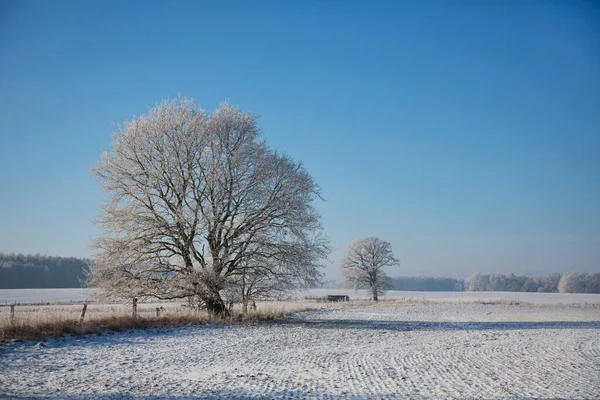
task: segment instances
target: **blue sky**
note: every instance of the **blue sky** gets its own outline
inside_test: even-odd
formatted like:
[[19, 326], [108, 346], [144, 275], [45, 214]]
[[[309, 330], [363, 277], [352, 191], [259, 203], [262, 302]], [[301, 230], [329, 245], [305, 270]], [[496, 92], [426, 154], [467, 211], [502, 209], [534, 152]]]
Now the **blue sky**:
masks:
[[109, 143], [114, 125], [143, 113], [156, 102], [180, 94], [195, 98], [198, 105], [211, 111], [224, 99], [260, 116], [259, 123], [269, 144], [303, 162], [321, 187], [327, 202], [317, 204], [334, 249], [326, 272], [331, 279], [339, 276], [338, 260], [351, 240], [374, 235], [390, 241], [403, 264], [390, 275], [466, 276], [475, 271], [538, 274], [571, 270], [600, 272], [600, 7], [592, 1], [449, 1], [189, 2], [130, 2], [0, 1], [0, 251], [88, 257], [90, 239], [99, 233], [93, 222], [104, 195], [88, 171]]

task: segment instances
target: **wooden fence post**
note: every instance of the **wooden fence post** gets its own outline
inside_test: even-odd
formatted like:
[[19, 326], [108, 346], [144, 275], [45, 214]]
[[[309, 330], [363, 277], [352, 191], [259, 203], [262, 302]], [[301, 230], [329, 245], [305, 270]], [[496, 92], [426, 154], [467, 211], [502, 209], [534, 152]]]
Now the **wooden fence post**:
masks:
[[87, 308], [87, 303], [84, 303], [80, 319], [80, 323], [83, 323]]
[[132, 303], [132, 317], [135, 319], [137, 319], [137, 298], [133, 298]]
[[10, 321], [11, 325], [14, 325], [15, 323], [15, 306], [16, 305], [12, 304], [10, 306]]

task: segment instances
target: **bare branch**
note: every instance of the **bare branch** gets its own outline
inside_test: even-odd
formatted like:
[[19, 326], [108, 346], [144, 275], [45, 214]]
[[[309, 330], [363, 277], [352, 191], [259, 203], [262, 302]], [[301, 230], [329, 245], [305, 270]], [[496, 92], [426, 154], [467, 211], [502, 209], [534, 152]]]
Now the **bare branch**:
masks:
[[328, 254], [327, 240], [323, 236], [319, 216], [311, 203], [320, 196], [319, 188], [301, 164], [275, 152], [261, 139], [255, 116], [224, 103], [212, 114], [196, 108], [192, 100], [181, 98], [159, 104], [143, 115], [117, 128], [114, 133], [111, 149], [103, 154], [101, 162], [92, 170], [109, 196], [97, 221], [103, 229], [103, 235], [93, 243], [97, 251], [89, 281], [111, 293], [140, 297], [173, 298], [190, 296], [199, 297], [217, 313], [223, 313], [224, 307], [220, 292], [226, 289], [241, 291], [251, 288], [245, 295], [262, 294], [311, 282], [319, 278], [320, 261]]

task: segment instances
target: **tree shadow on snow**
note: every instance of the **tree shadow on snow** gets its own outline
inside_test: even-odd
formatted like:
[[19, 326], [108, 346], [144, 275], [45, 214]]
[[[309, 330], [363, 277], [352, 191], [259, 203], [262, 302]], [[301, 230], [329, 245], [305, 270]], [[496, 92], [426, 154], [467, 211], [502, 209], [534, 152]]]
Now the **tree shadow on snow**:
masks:
[[548, 329], [600, 329], [600, 321], [551, 321], [529, 322], [518, 321], [512, 322], [442, 322], [420, 321], [397, 321], [375, 320], [316, 320], [288, 319], [275, 322], [277, 324], [323, 329], [350, 329], [373, 330], [380, 330], [400, 332], [405, 331], [461, 331], [472, 330], [476, 331], [491, 330], [525, 330]]
[[142, 343], [146, 343], [150, 340], [159, 340], [165, 338], [179, 338], [189, 335], [198, 335], [199, 328], [207, 334], [215, 330], [227, 329], [229, 325], [206, 324], [198, 325], [187, 324], [178, 326], [146, 329], [128, 329], [120, 331], [104, 330], [96, 333], [92, 333], [76, 335], [67, 335], [60, 337], [48, 337], [0, 344], [0, 355], [9, 353], [12, 351], [19, 351], [20, 347], [24, 346], [29, 347], [57, 347], [74, 348], [83, 347], [88, 348], [115, 345], [134, 345]]

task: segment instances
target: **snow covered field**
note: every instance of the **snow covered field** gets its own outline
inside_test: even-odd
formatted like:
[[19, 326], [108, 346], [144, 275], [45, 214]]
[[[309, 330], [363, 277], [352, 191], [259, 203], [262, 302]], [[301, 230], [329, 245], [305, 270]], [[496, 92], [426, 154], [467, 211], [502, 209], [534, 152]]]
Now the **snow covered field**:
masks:
[[[432, 292], [388, 290], [384, 295], [380, 296], [381, 300], [411, 299], [418, 300], [426, 300], [436, 302], [479, 302], [483, 301], [492, 302], [496, 301], [519, 302], [524, 302], [536, 304], [558, 304], [587, 303], [600, 304], [600, 294], [566, 293], [542, 293], [520, 292]], [[329, 295], [347, 295], [352, 299], [371, 299], [371, 294], [369, 290], [363, 289], [357, 291], [350, 289], [310, 289], [296, 294], [297, 298], [312, 297], [323, 297]]]
[[303, 312], [286, 321], [249, 325], [187, 327], [155, 331], [134, 331], [126, 333], [8, 344], [0, 348], [0, 398], [112, 399], [131, 398], [398, 398], [600, 398], [600, 309], [597, 304], [483, 304], [447, 302], [442, 304], [389, 305]]
[[[511, 292], [432, 292], [388, 290], [385, 295], [381, 296], [381, 300], [402, 299], [415, 299], [437, 301], [453, 301], [460, 302], [483, 301], [496, 301], [500, 300], [526, 302], [539, 304], [582, 303], [591, 303], [600, 304], [600, 294], [543, 293]], [[97, 290], [85, 288], [75, 288], [71, 289], [0, 289], [0, 306], [15, 303], [42, 303], [65, 302], [91, 302], [97, 298]], [[368, 290], [363, 289], [357, 291], [350, 289], [310, 289], [299, 291], [292, 296], [297, 299], [302, 299], [306, 297], [323, 297], [330, 294], [347, 295], [352, 299], [370, 299], [371, 295]]]
[[81, 288], [63, 288], [61, 289], [0, 289], [0, 305], [4, 304], [21, 303], [37, 303], [60, 302], [81, 302], [93, 300], [97, 291], [95, 289]]

